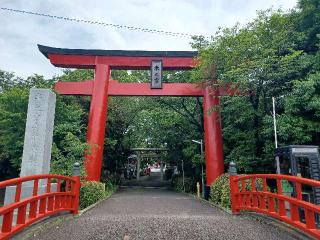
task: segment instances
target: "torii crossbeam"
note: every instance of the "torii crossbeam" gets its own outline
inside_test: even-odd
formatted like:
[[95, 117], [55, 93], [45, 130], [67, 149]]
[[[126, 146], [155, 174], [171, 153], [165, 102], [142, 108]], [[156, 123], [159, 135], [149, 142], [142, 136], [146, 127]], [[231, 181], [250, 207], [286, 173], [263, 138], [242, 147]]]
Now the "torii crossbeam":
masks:
[[[122, 83], [110, 79], [110, 69], [143, 70], [150, 69], [151, 60], [161, 60], [163, 65], [163, 70], [185, 70], [193, 68], [197, 63], [195, 59], [197, 52], [191, 51], [138, 51], [104, 50], [66, 49], [49, 47], [38, 45], [39, 50], [47, 57], [54, 66], [68, 68], [78, 68], [82, 69], [87, 68], [95, 69], [95, 75], [94, 79], [81, 82], [58, 82], [54, 88], [58, 93], [68, 95], [82, 95], [91, 96], [91, 101], [87, 134], [87, 142], [92, 148], [85, 156], [85, 166], [87, 175], [86, 180], [99, 181], [101, 172], [106, 122], [107, 118], [108, 96], [173, 96], [196, 97], [203, 97], [203, 104], [205, 136], [206, 180], [207, 185], [211, 185], [214, 180], [224, 172], [221, 125], [219, 108], [220, 102], [219, 96], [234, 95], [241, 95], [236, 85], [226, 84], [215, 89], [211, 89], [207, 87], [203, 89], [194, 84], [188, 83], [164, 83], [162, 89], [151, 89], [149, 83]], [[209, 112], [213, 107], [216, 111]]]

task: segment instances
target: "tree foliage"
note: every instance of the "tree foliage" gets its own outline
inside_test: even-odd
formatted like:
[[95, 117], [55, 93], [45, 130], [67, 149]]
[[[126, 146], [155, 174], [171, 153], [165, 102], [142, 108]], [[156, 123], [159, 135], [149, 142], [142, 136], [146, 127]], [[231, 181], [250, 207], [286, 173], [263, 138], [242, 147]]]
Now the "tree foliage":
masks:
[[253, 94], [243, 97], [224, 97], [222, 107], [223, 129], [225, 157], [227, 161], [235, 161], [242, 172], [272, 172], [274, 143], [273, 142], [272, 97], [276, 97], [277, 104], [278, 134], [280, 145], [297, 144], [312, 144], [319, 145], [319, 120], [318, 116], [319, 104], [319, 1], [307, 1], [299, 1], [299, 7], [287, 13], [280, 10], [270, 10], [258, 13], [257, 18], [243, 27], [237, 25], [232, 28], [222, 29], [214, 36], [212, 41], [205, 47], [200, 49], [200, 58], [202, 63], [194, 75], [199, 78], [207, 78], [208, 69], [214, 69], [215, 71], [208, 80], [210, 84], [214, 85], [216, 79], [221, 82], [240, 82], [241, 86]]
[[[1, 71], [0, 76], [1, 89], [0, 98], [0, 179], [6, 179], [18, 176], [20, 171], [20, 167], [22, 155], [29, 93], [30, 87], [45, 88], [51, 88], [56, 79], [47, 80], [41, 76], [35, 75], [25, 79], [17, 78], [12, 74]], [[57, 102], [54, 132], [53, 136], [54, 142], [52, 147], [51, 168], [52, 172], [67, 175], [71, 175], [74, 161], [83, 162], [83, 152], [86, 147], [85, 140], [85, 134], [87, 122], [86, 120], [87, 110], [81, 105], [81, 101], [73, 97], [63, 97], [57, 96]]]

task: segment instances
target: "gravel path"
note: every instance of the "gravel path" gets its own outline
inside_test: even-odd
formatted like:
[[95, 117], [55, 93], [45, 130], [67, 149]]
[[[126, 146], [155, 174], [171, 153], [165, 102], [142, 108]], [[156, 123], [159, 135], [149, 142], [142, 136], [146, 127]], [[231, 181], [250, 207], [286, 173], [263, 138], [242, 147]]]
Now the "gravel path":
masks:
[[31, 239], [57, 240], [66, 239], [64, 240], [123, 239], [129, 240], [138, 239], [194, 239], [198, 240], [203, 239], [230, 239], [234, 240], [249, 239], [259, 240], [270, 239], [274, 240], [279, 239], [298, 239], [286, 231], [271, 225], [257, 221], [253, 218], [246, 216], [232, 216], [219, 209], [215, 208], [204, 202], [197, 200], [190, 196], [164, 189], [140, 188], [122, 188], [113, 196], [77, 218], [65, 221], [48, 229]]

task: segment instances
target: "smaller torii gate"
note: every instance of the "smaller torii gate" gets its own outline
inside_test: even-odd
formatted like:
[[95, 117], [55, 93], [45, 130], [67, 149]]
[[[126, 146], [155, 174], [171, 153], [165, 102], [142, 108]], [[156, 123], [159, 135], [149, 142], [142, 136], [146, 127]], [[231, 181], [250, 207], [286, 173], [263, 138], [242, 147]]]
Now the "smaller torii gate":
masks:
[[[150, 69], [152, 60], [161, 61], [164, 70], [187, 70], [196, 66], [197, 62], [196, 57], [198, 53], [194, 51], [138, 51], [104, 50], [68, 49], [50, 47], [38, 45], [40, 52], [46, 56], [54, 66], [68, 68], [91, 69], [95, 69], [95, 75], [94, 79], [81, 82], [58, 82], [54, 88], [58, 93], [68, 95], [82, 95], [91, 96], [91, 101], [87, 134], [87, 143], [91, 146], [91, 150], [85, 155], [85, 165], [87, 176], [87, 180], [96, 181], [100, 181], [107, 114], [108, 100], [108, 96], [170, 96], [193, 97], [203, 97], [204, 124], [205, 132], [206, 185], [211, 185], [214, 180], [224, 172], [224, 168], [221, 127], [219, 106], [220, 102], [219, 96], [234, 95], [241, 95], [236, 85], [228, 84], [213, 89], [209, 87], [202, 89], [191, 83], [163, 83], [162, 89], [150, 89], [150, 83], [122, 83], [110, 79], [110, 69], [135, 70], [146, 70]], [[215, 110], [210, 113], [211, 108]]]
[[[133, 148], [129, 150], [137, 153], [137, 180], [139, 180], [140, 165], [141, 163], [142, 152], [154, 152], [159, 154], [161, 152], [166, 152], [169, 150], [166, 148]], [[163, 160], [161, 155], [161, 180], [163, 180]]]

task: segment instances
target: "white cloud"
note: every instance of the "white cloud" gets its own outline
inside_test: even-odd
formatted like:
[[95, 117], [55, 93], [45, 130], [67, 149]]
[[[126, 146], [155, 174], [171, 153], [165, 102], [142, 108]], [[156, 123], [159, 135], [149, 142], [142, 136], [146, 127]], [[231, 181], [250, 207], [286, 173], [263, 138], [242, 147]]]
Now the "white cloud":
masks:
[[[297, 0], [266, 0], [262, 1], [252, 0], [159, 0], [155, 1], [135, 0], [112, 0], [108, 1], [98, 0], [80, 0], [76, 1], [52, 0], [45, 1], [39, 0], [27, 1], [20, 0], [16, 1], [1, 1], [0, 6], [9, 8], [22, 9], [28, 11], [41, 12], [53, 15], [72, 17], [110, 23], [185, 33], [211, 35], [216, 31], [219, 26], [230, 27], [239, 22], [243, 24], [254, 18], [257, 10], [281, 7], [286, 10], [295, 6]], [[99, 26], [81, 23], [76, 23], [60, 20], [9, 12], [0, 10], [0, 24], [1, 28], [0, 43], [0, 69], [15, 72], [21, 76], [27, 76], [36, 73], [49, 77], [62, 71], [52, 66], [49, 62], [37, 49], [37, 44], [41, 44], [56, 47], [72, 48], [119, 49], [160, 50], [191, 50], [189, 43], [191, 41], [187, 38], [173, 37]]]

